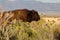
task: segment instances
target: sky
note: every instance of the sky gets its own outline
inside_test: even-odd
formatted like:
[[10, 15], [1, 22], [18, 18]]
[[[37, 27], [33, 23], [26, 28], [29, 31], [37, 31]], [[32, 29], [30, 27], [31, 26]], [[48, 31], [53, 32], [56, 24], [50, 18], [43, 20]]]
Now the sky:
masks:
[[[60, 0], [24, 0], [24, 1], [40, 1], [40, 2], [45, 2], [45, 3], [60, 3]], [[5, 1], [10, 1], [10, 2], [18, 1], [18, 0], [5, 0]], [[0, 0], [1, 2], [2, 0]], [[3, 1], [4, 1], [4, 0]]]
[[39, 1], [47, 3], [60, 3], [60, 0], [36, 0], [34, 1]]
[[[48, 10], [49, 9], [49, 10], [52, 9], [52, 10], [60, 10], [60, 6], [59, 6], [60, 4], [58, 4], [58, 5], [57, 4], [53, 4], [53, 5], [49, 4], [48, 5], [47, 4], [43, 4], [43, 3], [60, 3], [60, 0], [0, 0], [0, 9], [2, 7], [5, 10], [21, 9], [21, 8], [27, 8], [27, 9], [36, 9], [36, 10]], [[59, 8], [57, 8], [58, 6]], [[55, 5], [53, 6], [53, 5]], [[41, 4], [42, 3], [42, 4]], [[57, 6], [56, 6], [57, 5]], [[49, 6], [49, 7], [48, 7]]]
[[[60, 0], [33, 0], [35, 1], [39, 1], [47, 3], [60, 3]], [[11, 1], [11, 2], [15, 1], [19, 1], [17, 0], [8, 0], [6, 1]], [[31, 0], [23, 0], [26, 1], [33, 1]]]

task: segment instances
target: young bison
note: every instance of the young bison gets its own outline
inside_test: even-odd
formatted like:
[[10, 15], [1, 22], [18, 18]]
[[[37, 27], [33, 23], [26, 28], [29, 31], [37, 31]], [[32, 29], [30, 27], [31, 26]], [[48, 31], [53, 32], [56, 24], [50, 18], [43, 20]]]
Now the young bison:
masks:
[[9, 19], [9, 21], [12, 21], [14, 19], [19, 20], [23, 20], [25, 22], [38, 21], [40, 18], [40, 16], [39, 16], [37, 11], [33, 10], [22, 9], [18, 9], [18, 10], [6, 11], [4, 13], [8, 12], [7, 13], [13, 12], [12, 13], [14, 14], [12, 18]]

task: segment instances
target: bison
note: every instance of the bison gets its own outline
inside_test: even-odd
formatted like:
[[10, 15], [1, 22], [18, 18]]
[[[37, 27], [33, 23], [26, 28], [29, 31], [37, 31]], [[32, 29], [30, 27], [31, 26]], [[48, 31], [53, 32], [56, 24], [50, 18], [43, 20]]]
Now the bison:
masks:
[[18, 9], [16, 10], [6, 11], [2, 13], [8, 13], [12, 12], [14, 15], [8, 20], [11, 21], [14, 19], [19, 20], [23, 20], [25, 22], [29, 22], [36, 21], [40, 20], [40, 17], [37, 11], [33, 10], [23, 9]]

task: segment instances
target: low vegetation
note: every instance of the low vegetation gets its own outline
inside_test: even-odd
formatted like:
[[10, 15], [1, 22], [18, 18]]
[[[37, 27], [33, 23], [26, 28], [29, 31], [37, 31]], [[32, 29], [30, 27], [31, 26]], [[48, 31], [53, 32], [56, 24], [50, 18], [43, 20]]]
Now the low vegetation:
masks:
[[[0, 21], [0, 40], [60, 40], [59, 36], [60, 38], [60, 28], [59, 27], [60, 25], [56, 25], [56, 23], [52, 24], [51, 22], [47, 22], [43, 19], [42, 18], [38, 21], [37, 22], [35, 21], [30, 22], [32, 23], [26, 22], [22, 22], [22, 20], [18, 20], [18, 22], [15, 18], [12, 22], [9, 22], [8, 20], [13, 14], [8, 15], [8, 12], [6, 15], [8, 16], [4, 16], [2, 19], [2, 15], [4, 14], [1, 14], [0, 19], [1, 23]], [[8, 17], [8, 18], [7, 19], [7, 17]], [[3, 19], [4, 19], [4, 20], [3, 21]]]

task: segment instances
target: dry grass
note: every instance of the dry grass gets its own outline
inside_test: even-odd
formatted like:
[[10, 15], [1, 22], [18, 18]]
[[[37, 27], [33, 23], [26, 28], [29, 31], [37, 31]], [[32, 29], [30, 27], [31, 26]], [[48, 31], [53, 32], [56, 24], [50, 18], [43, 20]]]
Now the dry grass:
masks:
[[40, 18], [42, 19], [36, 22], [34, 21], [30, 22], [32, 23], [27, 22], [23, 22], [20, 20], [17, 21], [15, 18], [8, 26], [9, 20], [8, 22], [9, 18], [10, 18], [14, 15], [11, 13], [7, 14], [9, 13], [7, 13], [3, 15], [3, 13], [0, 13], [0, 40], [60, 40], [59, 38], [60, 36], [60, 28], [59, 27], [60, 25], [56, 25], [56, 23], [51, 24], [53, 23], [49, 22], [46, 22], [44, 19]]

